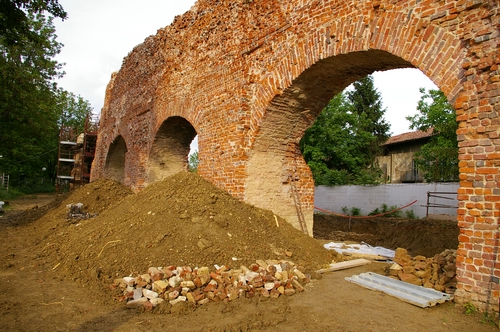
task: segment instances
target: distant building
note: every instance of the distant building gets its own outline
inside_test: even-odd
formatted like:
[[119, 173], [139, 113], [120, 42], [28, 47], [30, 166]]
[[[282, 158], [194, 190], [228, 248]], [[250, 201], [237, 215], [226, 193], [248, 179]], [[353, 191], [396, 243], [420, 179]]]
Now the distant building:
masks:
[[383, 154], [375, 159], [382, 170], [384, 175], [384, 182], [389, 183], [406, 183], [423, 182], [422, 174], [418, 169], [415, 162], [415, 153], [420, 151], [421, 147], [428, 142], [433, 135], [433, 128], [426, 131], [413, 131], [390, 137], [383, 145]]

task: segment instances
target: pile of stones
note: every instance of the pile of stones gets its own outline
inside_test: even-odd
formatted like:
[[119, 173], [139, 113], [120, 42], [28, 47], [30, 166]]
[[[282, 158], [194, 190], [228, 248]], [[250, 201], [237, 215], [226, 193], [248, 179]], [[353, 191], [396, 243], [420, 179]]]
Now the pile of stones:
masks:
[[89, 219], [94, 217], [97, 216], [97, 213], [91, 214], [83, 211], [82, 206], [83, 208], [83, 203], [79, 203], [73, 204], [74, 203], [66, 205], [67, 211], [67, 216], [68, 220], [76, 220], [76, 221], [84, 219]]
[[409, 283], [428, 288], [432, 288], [452, 295], [456, 289], [456, 250], [447, 249], [441, 253], [436, 255], [432, 258], [428, 258], [420, 255], [412, 258], [408, 253], [406, 249], [398, 248], [395, 252], [394, 263], [390, 268], [390, 276]]
[[232, 301], [238, 298], [252, 298], [258, 296], [269, 298], [277, 298], [283, 295], [290, 296], [304, 290], [304, 285], [310, 282], [311, 276], [302, 272], [300, 268], [290, 261], [258, 260], [248, 267], [242, 266], [238, 269], [229, 269], [225, 266], [215, 266], [215, 271], [210, 271], [208, 267], [194, 268], [187, 266], [150, 267], [147, 274], [132, 276], [116, 279], [111, 287], [120, 290], [117, 300], [126, 302], [127, 308], [143, 308], [149, 310], [158, 305], [167, 302], [171, 305], [175, 305], [181, 302], [187, 302], [195, 306], [206, 304], [210, 302]]

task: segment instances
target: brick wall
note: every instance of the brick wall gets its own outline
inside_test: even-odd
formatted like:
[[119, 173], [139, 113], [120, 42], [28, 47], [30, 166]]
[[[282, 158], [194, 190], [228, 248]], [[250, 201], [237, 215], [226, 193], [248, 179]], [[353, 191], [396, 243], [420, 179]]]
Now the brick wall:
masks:
[[[354, 81], [377, 70], [411, 67], [419, 68], [444, 92], [455, 107], [460, 126], [457, 133], [460, 147], [460, 179], [458, 221], [461, 230], [458, 261], [458, 301], [471, 302], [483, 310], [498, 312], [500, 265], [498, 258], [500, 195], [500, 104], [499, 37], [500, 15], [497, 1], [457, 0], [395, 0], [375, 1], [291, 0], [231, 1], [199, 0], [193, 8], [130, 52], [118, 73], [112, 75], [102, 112], [97, 154], [92, 171], [93, 180], [109, 174], [136, 190], [165, 175], [160, 167], [185, 168], [185, 139], [195, 131], [199, 138], [200, 174], [236, 197], [284, 216], [297, 227], [301, 227], [297, 214], [303, 214], [307, 229], [311, 235], [314, 191], [311, 174], [297, 147], [304, 130], [310, 126], [330, 98]], [[184, 118], [187, 132], [177, 132], [167, 125], [172, 117]], [[161, 157], [162, 153], [174, 153], [177, 157]], [[174, 150], [161, 145], [177, 145]], [[124, 160], [123, 165], [117, 166], [116, 160]], [[295, 209], [298, 197], [300, 210]]]

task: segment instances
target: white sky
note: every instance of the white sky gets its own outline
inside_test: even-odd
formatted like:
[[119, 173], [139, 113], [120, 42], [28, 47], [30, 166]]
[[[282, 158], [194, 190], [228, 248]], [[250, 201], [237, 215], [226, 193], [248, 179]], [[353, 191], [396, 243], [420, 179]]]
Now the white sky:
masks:
[[[87, 0], [83, 1], [69, 0], [58, 0], [68, 14], [68, 19], [63, 22], [59, 19], [55, 20], [57, 38], [64, 46], [57, 58], [59, 62], [67, 64], [63, 67], [67, 75], [58, 82], [61, 87], [90, 101], [95, 113], [99, 113], [103, 105], [106, 86], [113, 72], [120, 69], [123, 58], [137, 45], [143, 42], [148, 36], [156, 34], [157, 30], [171, 24], [175, 16], [183, 14], [191, 8], [196, 0]], [[409, 131], [409, 123], [405, 120], [405, 116], [415, 114], [417, 103], [420, 98], [419, 87], [436, 89], [435, 85], [417, 69], [402, 69], [390, 71], [374, 73], [375, 86], [381, 94], [384, 106], [387, 110], [385, 118], [391, 123], [391, 130], [394, 135]]]

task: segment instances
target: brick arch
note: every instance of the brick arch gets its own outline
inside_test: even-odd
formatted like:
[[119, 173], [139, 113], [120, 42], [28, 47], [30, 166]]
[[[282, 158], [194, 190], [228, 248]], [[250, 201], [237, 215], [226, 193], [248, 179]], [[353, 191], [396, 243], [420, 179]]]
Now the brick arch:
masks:
[[[108, 84], [98, 140], [99, 146], [92, 170], [92, 179], [105, 176], [105, 161], [115, 133], [122, 133], [128, 145], [124, 182], [137, 190], [147, 184], [148, 160], [158, 127], [171, 116], [182, 116], [195, 127], [199, 137], [199, 174], [236, 197], [272, 210], [293, 222], [299, 212], [291, 207], [301, 207], [310, 231], [313, 199], [311, 175], [297, 149], [297, 141], [307, 126], [311, 124], [327, 98], [352, 81], [375, 70], [405, 67], [419, 68], [441, 88], [455, 107], [460, 126], [457, 132], [460, 149], [460, 179], [458, 221], [461, 231], [457, 262], [459, 283], [455, 298], [471, 302], [483, 309], [498, 308], [499, 287], [494, 278], [500, 277], [498, 255], [500, 192], [497, 188], [500, 181], [500, 130], [499, 27], [500, 16], [497, 1], [454, 1], [379, 0], [375, 1], [297, 0], [283, 1], [199, 0], [191, 10], [135, 48], [124, 60], [122, 67]], [[259, 166], [268, 170], [262, 186], [257, 185]], [[334, 82], [320, 83], [324, 73]]]
[[[312, 125], [319, 114], [332, 98], [353, 82], [377, 70], [385, 70], [398, 68], [413, 67], [410, 63], [385, 51], [369, 50], [334, 56], [318, 61], [298, 75], [290, 86], [273, 98], [265, 109], [248, 163], [245, 190], [246, 200], [255, 205], [270, 209], [283, 216], [299, 229], [306, 228], [308, 234], [312, 234], [314, 183], [309, 169], [301, 155], [298, 144], [306, 129]], [[305, 226], [301, 226], [300, 218], [304, 218]], [[297, 201], [298, 192], [301, 199]]]
[[109, 148], [106, 160], [105, 167], [105, 177], [119, 182], [124, 184], [125, 176], [125, 167], [127, 150], [127, 146], [125, 141], [123, 137], [120, 135], [114, 139]]
[[148, 164], [146, 168], [148, 173], [146, 184], [156, 182], [182, 171], [188, 171], [188, 157], [190, 149], [190, 144], [196, 135], [196, 131], [192, 125], [184, 118], [178, 116], [174, 116], [166, 119], [159, 128], [156, 134], [151, 148], [149, 153]]

